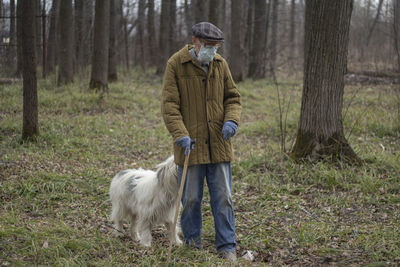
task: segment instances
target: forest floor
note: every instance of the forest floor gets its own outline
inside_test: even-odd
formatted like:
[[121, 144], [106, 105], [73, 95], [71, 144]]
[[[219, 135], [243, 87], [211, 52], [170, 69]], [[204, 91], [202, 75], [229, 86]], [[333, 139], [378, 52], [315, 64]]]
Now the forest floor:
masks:
[[[238, 84], [243, 104], [242, 122], [237, 135], [233, 139], [236, 159], [233, 163], [233, 198], [235, 209], [237, 237], [237, 253], [240, 258], [249, 249], [255, 253], [254, 263], [239, 258], [237, 266], [319, 266], [323, 265], [352, 266], [398, 266], [400, 262], [400, 91], [399, 85], [346, 85], [343, 113], [345, 133], [353, 149], [364, 162], [363, 166], [339, 166], [324, 162], [295, 164], [286, 155], [294, 141], [301, 103], [301, 80], [279, 80], [279, 93], [282, 110], [282, 124], [286, 134], [281, 134], [277, 87], [270, 80], [246, 81]], [[39, 81], [39, 115], [40, 135], [35, 142], [21, 142], [22, 114], [22, 83], [0, 86], [0, 266], [31, 265], [70, 266], [160, 266], [166, 259], [168, 244], [164, 229], [160, 226], [153, 231], [154, 242], [152, 248], [144, 248], [127, 236], [120, 238], [113, 236], [111, 224], [108, 219], [111, 208], [108, 191], [112, 177], [121, 170], [140, 167], [152, 169], [171, 154], [171, 139], [160, 116], [161, 78], [148, 74], [133, 72], [121, 76], [119, 82], [111, 84], [109, 92], [103, 95], [89, 91], [87, 83], [78, 81], [68, 86], [56, 87], [53, 78]], [[203, 209], [203, 250], [194, 250], [183, 246], [173, 248], [172, 263], [176, 266], [227, 266], [227, 262], [218, 257], [215, 250], [213, 220], [209, 204], [209, 195], [206, 187]], [[285, 146], [280, 147], [283, 135]]]

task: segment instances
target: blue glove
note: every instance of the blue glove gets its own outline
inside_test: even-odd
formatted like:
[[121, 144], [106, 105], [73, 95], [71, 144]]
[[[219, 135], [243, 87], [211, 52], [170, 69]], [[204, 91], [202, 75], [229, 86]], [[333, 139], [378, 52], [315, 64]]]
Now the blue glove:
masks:
[[232, 136], [234, 136], [237, 130], [238, 126], [235, 122], [231, 121], [226, 121], [223, 126], [222, 131], [223, 136], [225, 140], [229, 140]]
[[189, 150], [194, 148], [194, 140], [193, 140], [188, 136], [184, 136], [176, 141], [177, 145], [183, 148], [185, 148], [185, 155], [187, 155], [189, 154]]

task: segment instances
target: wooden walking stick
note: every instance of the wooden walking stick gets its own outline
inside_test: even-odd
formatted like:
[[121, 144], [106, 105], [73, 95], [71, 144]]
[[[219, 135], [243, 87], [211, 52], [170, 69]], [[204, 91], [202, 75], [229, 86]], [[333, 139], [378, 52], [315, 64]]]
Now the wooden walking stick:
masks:
[[[188, 155], [185, 156], [184, 166], [182, 175], [181, 180], [178, 197], [177, 200], [177, 206], [174, 218], [174, 222], [171, 231], [170, 241], [169, 245], [168, 254], [166, 265], [167, 266], [168, 266], [170, 261], [171, 255], [172, 246], [173, 238], [175, 237], [175, 233], [178, 215], [179, 213], [182, 195], [185, 182], [186, 178], [187, 171], [190, 153], [190, 148], [188, 154]], [[192, 142], [191, 140], [191, 148], [194, 143], [195, 143], [194, 139]]]

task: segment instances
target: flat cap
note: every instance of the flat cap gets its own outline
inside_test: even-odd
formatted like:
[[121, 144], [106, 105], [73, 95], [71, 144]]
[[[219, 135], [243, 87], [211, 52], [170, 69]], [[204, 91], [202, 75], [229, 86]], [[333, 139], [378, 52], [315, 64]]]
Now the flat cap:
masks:
[[210, 41], [219, 42], [223, 42], [224, 40], [223, 32], [217, 27], [211, 23], [207, 22], [202, 22], [195, 24], [192, 28], [192, 32], [193, 36], [204, 39]]

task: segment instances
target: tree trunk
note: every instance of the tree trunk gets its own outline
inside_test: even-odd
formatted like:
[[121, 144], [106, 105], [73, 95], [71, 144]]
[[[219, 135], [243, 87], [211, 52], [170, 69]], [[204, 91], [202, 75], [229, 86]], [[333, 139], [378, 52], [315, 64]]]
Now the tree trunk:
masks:
[[[368, 46], [371, 38], [372, 36], [373, 31], [379, 19], [380, 14], [382, 9], [383, 1], [384, 0], [379, 0], [377, 11], [377, 13], [374, 20], [372, 25], [366, 38], [366, 40], [365, 45]], [[397, 0], [393, 0], [395, 1]]]
[[138, 20], [137, 26], [136, 37], [136, 54], [139, 62], [142, 69], [143, 71], [146, 67], [145, 64], [146, 60], [145, 59], [144, 38], [145, 18], [145, 0], [139, 0], [138, 11], [138, 16], [137, 20]]
[[101, 90], [105, 91], [108, 90], [108, 64], [109, 42], [109, 28], [110, 20], [109, 16], [110, 14], [109, 10], [110, 4], [109, 0], [96, 0], [95, 7], [94, 37], [93, 57], [91, 77], [90, 86], [91, 89]]
[[255, 1], [246, 1], [245, 4], [245, 9], [247, 9], [246, 13], [246, 24], [244, 45], [245, 49], [245, 62], [242, 63], [245, 65], [245, 74], [249, 73], [250, 55], [252, 47], [253, 39], [253, 31], [254, 29], [253, 25], [254, 19], [254, 15]]
[[50, 73], [54, 71], [56, 65], [57, 45], [57, 37], [59, 18], [60, 4], [60, 0], [53, 0], [52, 5], [50, 19], [50, 23], [48, 39], [47, 46], [47, 72]]
[[296, 11], [296, 2], [295, 0], [291, 0], [290, 19], [290, 26], [289, 41], [290, 45], [289, 58], [289, 62], [290, 66], [293, 66], [294, 64], [294, 60], [296, 47], [295, 42], [295, 33], [296, 35], [295, 29], [296, 25], [295, 21]]
[[270, 71], [273, 72], [275, 71], [276, 62], [277, 54], [277, 45], [278, 25], [278, 12], [279, 0], [271, 0], [272, 2], [272, 18], [271, 33], [270, 54]]
[[88, 33], [83, 31], [84, 23], [84, 15], [85, 17], [84, 8], [84, 2], [81, 0], [76, 0], [74, 1], [75, 5], [74, 4], [75, 11], [74, 15], [75, 37], [75, 70], [79, 72], [84, 65], [84, 58], [83, 53], [84, 45], [85, 45], [83, 41], [84, 35], [87, 35]]
[[222, 10], [223, 1], [219, 0], [215, 1], [210, 1], [209, 6], [209, 17], [208, 21], [213, 24], [217, 26], [218, 28], [223, 29], [223, 16], [221, 15], [224, 10]]
[[22, 1], [17, 1], [17, 68], [15, 76], [20, 77], [22, 73], [23, 65], [22, 45]]
[[149, 57], [150, 63], [153, 67], [156, 64], [157, 46], [156, 32], [155, 28], [154, 15], [154, 0], [148, 0], [148, 4], [147, 23], [148, 40], [149, 52]]
[[167, 24], [169, 28], [168, 31], [169, 32], [168, 37], [168, 51], [166, 57], [167, 59], [173, 54], [177, 51], [177, 41], [176, 43], [177, 37], [177, 27], [176, 12], [177, 8], [176, 4], [176, 0], [169, 0], [169, 15], [168, 24]]
[[60, 7], [60, 39], [59, 60], [60, 58], [59, 66], [58, 85], [67, 84], [73, 82], [73, 67], [74, 51], [73, 47], [74, 42], [73, 25], [73, 17], [72, 0], [62, 0]]
[[15, 58], [16, 54], [15, 52], [16, 38], [15, 17], [16, 13], [15, 6], [15, 0], [10, 0], [10, 29], [9, 33], [10, 39], [10, 44], [8, 54], [8, 60], [10, 68], [12, 68], [14, 71], [15, 63]]
[[400, 74], [400, 0], [393, 0], [394, 7], [393, 24], [393, 28], [394, 36], [393, 41], [394, 39], [394, 45], [397, 57], [398, 67], [397, 72], [399, 72]]
[[18, 1], [18, 5], [21, 10], [21, 29], [23, 61], [23, 120], [22, 139], [31, 139], [39, 134], [38, 123], [38, 107], [37, 84], [36, 70], [35, 31], [35, 10], [36, 1]]
[[[194, 24], [198, 24], [196, 23], [207, 21], [208, 17], [208, 10], [209, 12], [208, 5], [209, 0], [191, 0], [192, 15], [194, 15]], [[221, 1], [219, 0], [210, 0], [213, 1]]]
[[349, 29], [353, 0], [334, 1], [328, 0], [306, 0], [306, 6], [304, 72], [304, 83], [299, 126], [295, 145], [291, 155], [295, 159], [302, 159], [310, 157], [311, 159], [330, 158], [334, 161], [359, 162], [358, 158], [348, 143], [344, 135], [342, 120], [342, 113], [344, 86], [344, 77], [347, 67], [347, 55], [349, 36]]
[[189, 0], [184, 0], [184, 13], [185, 23], [187, 31], [188, 36], [191, 36], [192, 34], [193, 18], [191, 5], [189, 2]]
[[42, 35], [42, 24], [41, 26], [42, 21], [38, 16], [42, 13], [41, 4], [41, 0], [36, 0], [36, 10], [35, 14], [36, 32], [36, 48], [37, 54], [36, 52], [37, 60], [37, 64], [41, 64], [42, 52], [42, 45], [41, 38], [40, 38]]
[[252, 37], [253, 38], [252, 42], [252, 46], [250, 50], [250, 59], [249, 70], [248, 75], [255, 79], [260, 79], [265, 78], [265, 74], [263, 66], [264, 64], [264, 55], [265, 51], [264, 46], [265, 35], [267, 32], [266, 26], [267, 12], [267, 6], [265, 0], [255, 0], [255, 10], [254, 19], [252, 22], [254, 27], [254, 31]]
[[231, 41], [230, 62], [230, 66], [233, 78], [237, 82], [241, 81], [245, 78], [244, 75], [244, 24], [243, 17], [244, 1], [240, 0], [232, 0], [231, 9], [231, 38], [235, 39]]
[[169, 17], [169, 12], [170, 0], [162, 0], [161, 5], [160, 23], [159, 32], [159, 57], [157, 69], [157, 74], [161, 74], [164, 72], [166, 61], [168, 60], [169, 46], [169, 28], [168, 24], [169, 22], [168, 15]]
[[109, 56], [108, 77], [108, 81], [110, 82], [114, 82], [118, 80], [117, 69], [117, 15], [117, 4], [116, 0], [110, 0], [110, 20], [109, 41]]

